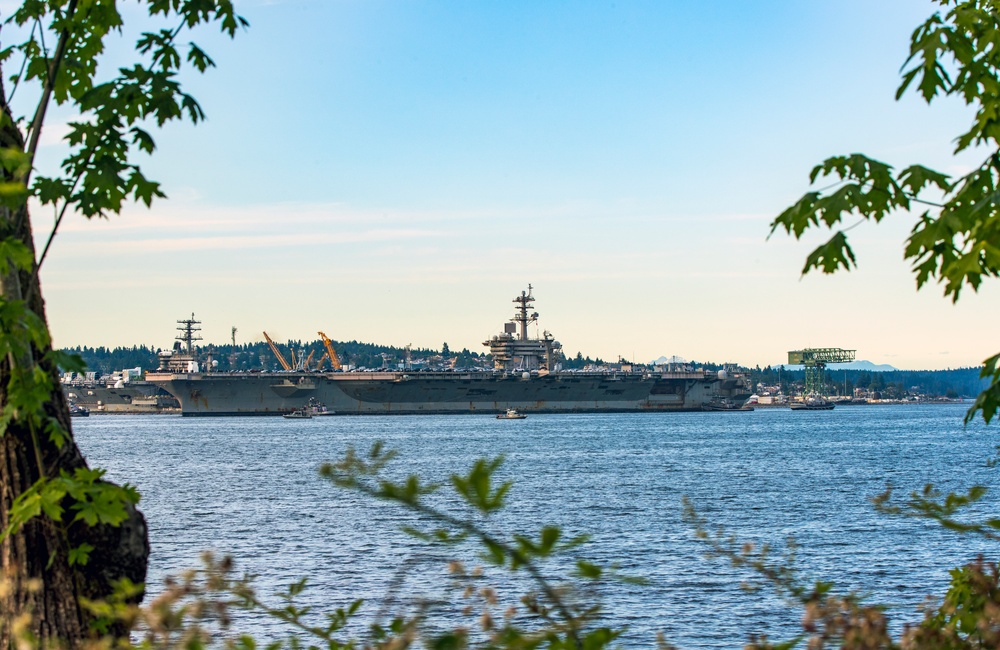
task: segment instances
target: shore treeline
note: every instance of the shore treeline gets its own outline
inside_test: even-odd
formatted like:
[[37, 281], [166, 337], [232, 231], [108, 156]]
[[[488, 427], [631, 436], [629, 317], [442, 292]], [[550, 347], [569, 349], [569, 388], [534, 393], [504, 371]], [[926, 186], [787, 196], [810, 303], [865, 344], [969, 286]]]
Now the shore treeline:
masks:
[[[883, 371], [859, 370], [839, 370], [834, 366], [826, 370], [824, 380], [829, 395], [853, 396], [855, 389], [865, 390], [868, 394], [877, 393], [888, 399], [901, 399], [909, 395], [923, 395], [933, 397], [974, 397], [986, 387], [987, 381], [980, 378], [981, 367], [974, 367], [940, 370], [905, 370]], [[769, 366], [762, 369], [758, 367], [750, 370], [751, 379], [754, 387], [760, 386], [772, 388], [780, 387], [785, 394], [798, 390], [804, 384], [805, 370], [790, 370], [782, 366]]]

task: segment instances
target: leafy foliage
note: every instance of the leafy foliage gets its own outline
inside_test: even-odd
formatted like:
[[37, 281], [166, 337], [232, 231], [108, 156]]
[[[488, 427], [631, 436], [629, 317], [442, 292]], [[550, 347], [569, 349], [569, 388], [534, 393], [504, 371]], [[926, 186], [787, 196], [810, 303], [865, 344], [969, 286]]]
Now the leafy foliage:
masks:
[[[856, 593], [836, 594], [833, 584], [821, 581], [809, 583], [800, 577], [794, 566], [796, 548], [794, 540], [789, 540], [787, 554], [777, 559], [771, 546], [740, 542], [722, 531], [708, 532], [706, 521], [696, 513], [690, 502], [685, 501], [685, 519], [695, 527], [697, 536], [707, 543], [709, 557], [727, 558], [734, 567], [748, 571], [758, 582], [746, 585], [752, 592], [766, 585], [785, 597], [790, 604], [802, 609], [802, 633], [790, 639], [775, 644], [766, 637], [753, 637], [746, 647], [758, 650], [796, 647], [804, 642], [807, 648], [935, 650], [947, 649], [978, 650], [997, 647], [1000, 642], [1000, 569], [997, 564], [980, 559], [951, 571], [951, 585], [941, 601], [929, 600], [924, 610], [924, 619], [917, 624], [905, 623], [895, 639], [885, 609], [877, 604], [868, 604]], [[950, 503], [956, 509], [941, 518], [942, 523], [955, 521], [948, 518], [966, 502], [959, 496]], [[966, 532], [987, 532], [977, 526], [947, 526]], [[880, 509], [884, 509], [887, 494], [877, 499]], [[968, 498], [974, 501], [983, 495], [970, 493]], [[995, 529], [994, 522], [987, 522], [989, 528]]]
[[[141, 498], [135, 488], [127, 484], [121, 486], [103, 481], [104, 470], [98, 469], [78, 468], [72, 474], [64, 470], [57, 477], [40, 479], [31, 488], [17, 496], [9, 512], [9, 525], [0, 535], [2, 539], [17, 531], [31, 519], [43, 514], [66, 528], [80, 522], [92, 527], [102, 523], [118, 527], [127, 517], [127, 505], [135, 506]], [[70, 549], [69, 564], [86, 564], [90, 553], [95, 547], [85, 543]], [[67, 504], [72, 517], [66, 517]]]
[[[147, 178], [135, 160], [136, 153], [150, 154], [156, 147], [148, 128], [185, 117], [196, 123], [205, 117], [198, 103], [182, 90], [176, 79], [183, 66], [177, 40], [201, 24], [216, 23], [231, 37], [246, 22], [235, 13], [232, 0], [141, 0], [152, 22], [165, 25], [161, 30], [142, 34], [136, 44], [137, 63], [104, 80], [97, 77], [107, 37], [123, 31], [119, 3], [88, 0], [25, 0], [3, 20], [0, 64], [14, 71], [0, 87], [0, 377], [0, 436], [18, 436], [8, 447], [23, 455], [33, 473], [26, 478], [33, 486], [4, 485], [5, 492], [13, 499], [2, 538], [17, 533], [30, 518], [47, 516], [67, 543], [52, 541], [60, 549], [47, 559], [51, 567], [59, 553], [65, 555], [53, 571], [87, 564], [94, 547], [89, 543], [68, 544], [72, 527], [118, 526], [128, 517], [139, 498], [134, 488], [106, 483], [103, 470], [81, 467], [77, 450], [61, 454], [52, 453], [74, 443], [66, 425], [68, 417], [52, 372], [58, 367], [76, 371], [83, 369], [79, 357], [51, 350], [49, 333], [41, 311], [37, 275], [66, 213], [95, 217], [119, 213], [127, 200], [147, 204], [164, 195], [158, 183]], [[69, 152], [56, 170], [36, 173], [35, 158], [50, 103], [64, 104], [77, 117], [65, 139]], [[54, 210], [54, 225], [38, 258], [34, 255], [27, 204], [30, 198]], [[187, 47], [187, 64], [202, 73], [212, 65], [211, 59], [193, 43]], [[12, 97], [33, 92], [28, 115], [13, 115]], [[7, 626], [18, 627], [5, 606], [1, 632], [7, 640]], [[62, 576], [65, 583], [81, 585], [81, 574]], [[17, 593], [8, 600], [26, 605]], [[74, 648], [80, 639], [66, 639]]]
[[[944, 285], [944, 295], [957, 302], [964, 287], [977, 291], [984, 279], [1000, 276], [1000, 71], [1000, 14], [996, 0], [937, 0], [948, 11], [935, 13], [914, 31], [897, 98], [914, 86], [927, 103], [942, 97], [956, 96], [975, 109], [977, 115], [968, 130], [957, 137], [956, 154], [972, 146], [990, 150], [983, 163], [959, 179], [917, 164], [901, 170], [859, 153], [829, 158], [812, 170], [809, 181], [834, 180], [831, 190], [809, 192], [771, 222], [771, 233], [781, 229], [799, 239], [810, 228], [821, 227], [835, 231], [829, 240], [815, 249], [807, 258], [802, 274], [815, 269], [827, 273], [854, 267], [857, 261], [845, 231], [864, 221], [878, 222], [897, 211], [909, 212], [918, 206], [929, 208], [920, 213], [904, 247], [904, 257], [909, 260], [919, 289], [932, 280]], [[1000, 379], [994, 356], [992, 365], [988, 359], [982, 375], [991, 384], [970, 409], [968, 419], [981, 412], [987, 424], [1000, 410]], [[859, 217], [859, 222], [847, 228], [840, 227], [848, 217]]]
[[[596, 623], [599, 607], [572, 596], [580, 588], [571, 579], [556, 585], [544, 576], [543, 565], [547, 560], [568, 554], [587, 542], [586, 535], [564, 540], [559, 527], [544, 526], [534, 535], [514, 533], [502, 537], [485, 526], [490, 516], [505, 508], [505, 498], [512, 485], [510, 481], [496, 482], [495, 477], [502, 464], [502, 457], [475, 461], [467, 474], [453, 474], [450, 478], [454, 496], [471, 512], [469, 516], [461, 517], [432, 505], [426, 498], [438, 492], [441, 486], [425, 483], [413, 475], [398, 483], [380, 477], [395, 454], [376, 444], [364, 458], [351, 448], [340, 462], [323, 464], [319, 474], [341, 487], [404, 506], [431, 526], [430, 530], [405, 526], [406, 532], [428, 543], [446, 547], [456, 552], [470, 544], [478, 545], [478, 559], [489, 565], [512, 572], [525, 571], [538, 589], [521, 596], [522, 616], [509, 608], [502, 624], [486, 611], [481, 619], [481, 629], [487, 636], [487, 645], [506, 648], [532, 648], [541, 645], [552, 648], [604, 648], [623, 632]], [[583, 558], [574, 558], [575, 579], [585, 583], [611, 579], [640, 582], [630, 577], [618, 575], [614, 567], [604, 567]], [[467, 633], [455, 629], [447, 635], [425, 640], [433, 647], [464, 647], [470, 643]], [[467, 571], [463, 562], [452, 561], [451, 574], [463, 579], [479, 579], [481, 570]], [[488, 604], [495, 606], [495, 591], [485, 592]]]
[[[771, 235], [779, 228], [799, 239], [811, 227], [835, 231], [831, 238], [808, 255], [802, 274], [817, 269], [825, 273], [851, 268], [858, 263], [845, 232], [864, 221], [878, 222], [895, 212], [921, 209], [904, 247], [919, 289], [932, 280], [943, 285], [944, 295], [956, 302], [966, 286], [976, 292], [985, 279], [1000, 276], [1000, 28], [1000, 3], [995, 0], [936, 0], [945, 11], [935, 13], [914, 31], [897, 98], [914, 87], [928, 104], [940, 97], [957, 96], [976, 110], [970, 127], [956, 138], [955, 154], [975, 146], [988, 152], [981, 165], [959, 179], [915, 164], [900, 171], [860, 153], [829, 158], [811, 171], [810, 182], [833, 180], [831, 188], [809, 192], [771, 222]], [[1000, 570], [982, 560], [952, 572], [952, 586], [939, 609], [929, 608], [923, 624], [905, 630], [899, 645], [908, 648], [991, 648], [1000, 643]], [[896, 647], [887, 635], [884, 617], [876, 608], [862, 607], [852, 598], [832, 601], [823, 594], [802, 601], [803, 590], [793, 592], [806, 608], [806, 629], [811, 649], [833, 644], [853, 648]], [[887, 514], [928, 518], [956, 532], [1000, 539], [1000, 518], [970, 521], [962, 514], [986, 495], [986, 487], [974, 486], [965, 493], [942, 494], [930, 484], [901, 504], [893, 503], [891, 488], [874, 499], [876, 508]], [[979, 376], [989, 382], [965, 417], [966, 425], [980, 413], [988, 425], [1000, 412], [1000, 354], [986, 360]], [[711, 548], [738, 563], [748, 563], [747, 556], [717, 538]], [[779, 585], [794, 584], [788, 575], [773, 571], [764, 561], [752, 566]], [[859, 218], [855, 225], [840, 227], [848, 217]], [[773, 647], [765, 641], [756, 647]]]

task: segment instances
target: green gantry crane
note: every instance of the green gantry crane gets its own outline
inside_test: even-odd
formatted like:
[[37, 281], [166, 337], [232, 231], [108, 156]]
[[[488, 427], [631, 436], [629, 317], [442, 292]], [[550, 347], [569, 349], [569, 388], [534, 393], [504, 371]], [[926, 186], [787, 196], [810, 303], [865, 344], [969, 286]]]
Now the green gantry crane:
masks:
[[788, 363], [794, 365], [803, 365], [805, 370], [805, 387], [804, 394], [816, 393], [821, 395], [823, 387], [823, 372], [827, 364], [836, 363], [845, 363], [855, 360], [855, 350], [848, 350], [837, 348], [809, 348], [788, 352]]

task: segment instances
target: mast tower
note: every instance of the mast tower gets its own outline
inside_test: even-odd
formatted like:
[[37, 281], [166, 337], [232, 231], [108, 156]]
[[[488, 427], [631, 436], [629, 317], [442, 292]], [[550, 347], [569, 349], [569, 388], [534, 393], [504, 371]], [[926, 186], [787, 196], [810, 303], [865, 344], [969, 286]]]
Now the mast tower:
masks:
[[519, 325], [519, 340], [524, 341], [528, 340], [528, 334], [527, 327], [529, 323], [537, 321], [539, 314], [534, 311], [529, 317], [528, 310], [532, 308], [534, 299], [532, 292], [532, 285], [529, 283], [527, 292], [522, 291], [520, 296], [515, 297], [513, 301], [517, 306], [513, 321]]
[[185, 344], [187, 356], [193, 356], [193, 342], [202, 340], [202, 337], [197, 333], [201, 331], [201, 322], [196, 320], [192, 312], [191, 318], [177, 321], [178, 327], [176, 328], [180, 333], [175, 339]]

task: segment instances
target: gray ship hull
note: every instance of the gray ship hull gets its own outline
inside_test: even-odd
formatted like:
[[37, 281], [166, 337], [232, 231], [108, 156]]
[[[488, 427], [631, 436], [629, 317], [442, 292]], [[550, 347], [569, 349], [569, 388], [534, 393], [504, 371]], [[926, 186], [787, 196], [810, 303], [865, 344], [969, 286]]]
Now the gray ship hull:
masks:
[[176, 410], [179, 406], [174, 397], [164, 392], [160, 386], [141, 381], [134, 381], [120, 387], [111, 387], [95, 383], [77, 383], [63, 384], [63, 390], [70, 401], [93, 412], [118, 413], [153, 413]]
[[338, 415], [437, 414], [499, 413], [511, 409], [526, 413], [562, 413], [702, 410], [704, 405], [721, 397], [743, 401], [751, 394], [741, 378], [720, 379], [712, 372], [656, 373], [584, 373], [564, 372], [531, 374], [496, 372], [330, 373], [281, 372], [277, 373], [148, 373], [146, 379], [178, 398], [184, 416], [234, 416], [281, 415], [319, 402]]

